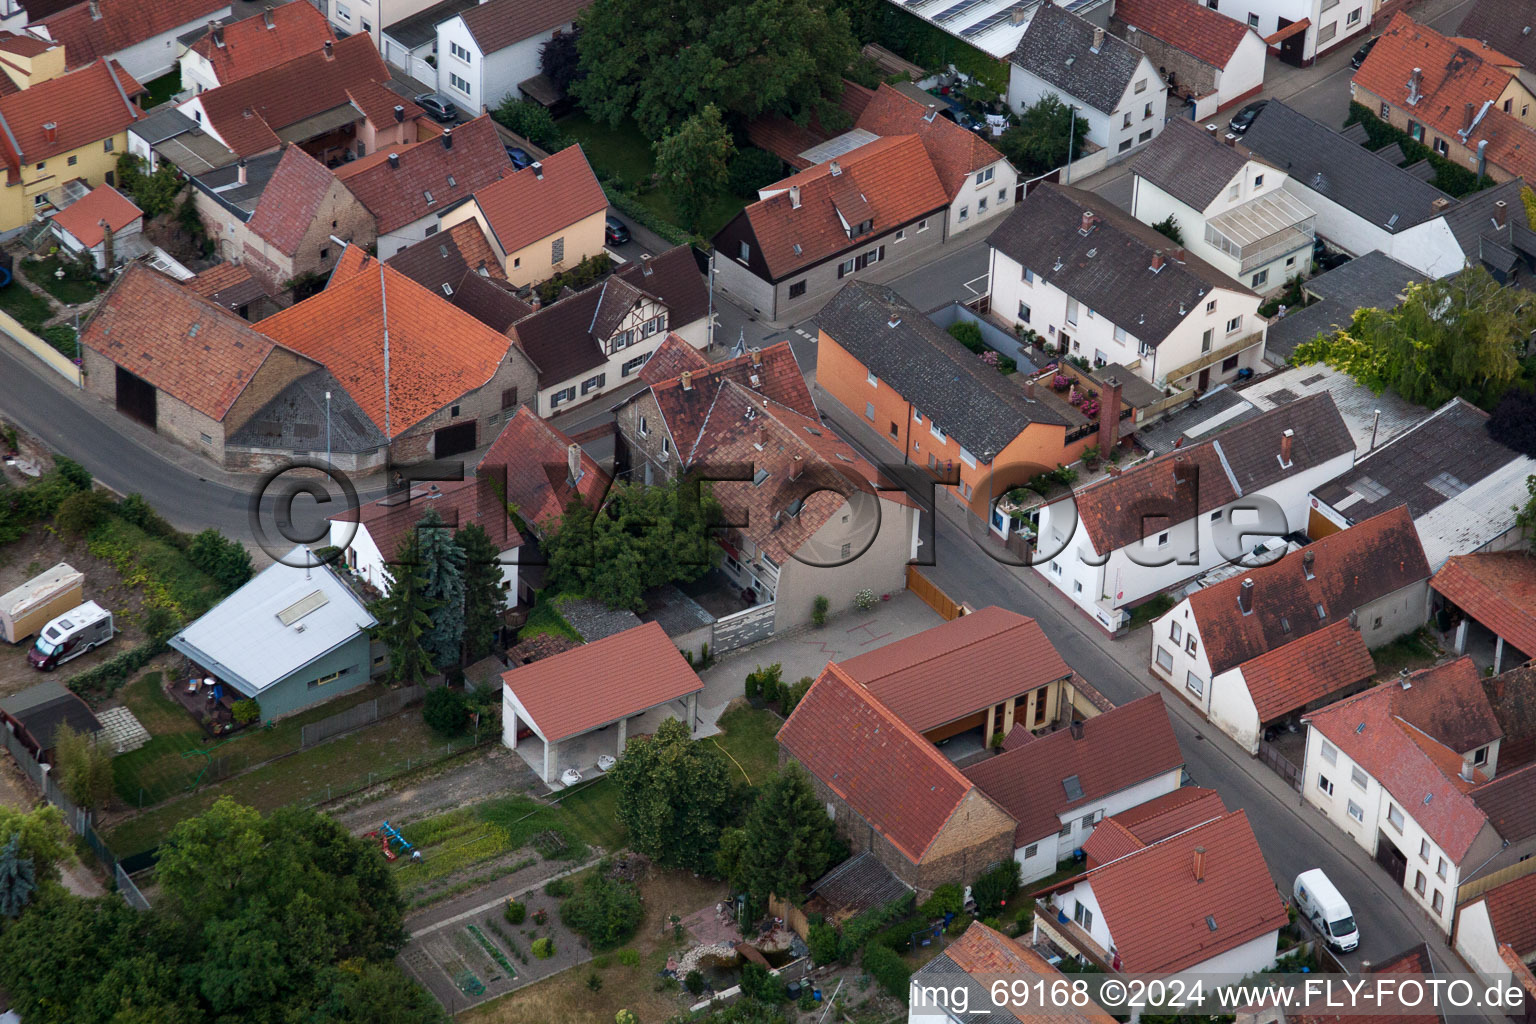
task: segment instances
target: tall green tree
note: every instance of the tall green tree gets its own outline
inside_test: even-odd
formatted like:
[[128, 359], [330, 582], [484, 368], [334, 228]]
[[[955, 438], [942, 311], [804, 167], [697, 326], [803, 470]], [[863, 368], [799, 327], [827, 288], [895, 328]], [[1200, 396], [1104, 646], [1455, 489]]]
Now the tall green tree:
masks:
[[484, 528], [478, 524], [469, 524], [459, 530], [454, 539], [463, 552], [464, 626], [464, 643], [468, 660], [475, 661], [490, 654], [506, 603], [506, 594], [502, 589], [503, 568], [499, 560], [500, 552]]
[[32, 861], [36, 880], [58, 880], [58, 866], [71, 856], [70, 835], [61, 813], [55, 806], [44, 805], [28, 812], [0, 805], [0, 842], [8, 843], [15, 837], [18, 841], [18, 855]]
[[803, 769], [792, 765], [762, 786], [748, 814], [744, 828], [745, 835], [735, 881], [756, 899], [765, 899], [772, 893], [791, 900], [827, 870], [835, 843], [834, 828]]
[[389, 679], [398, 682], [417, 685], [437, 671], [431, 655], [424, 646], [423, 639], [432, 625], [431, 612], [435, 609], [426, 591], [427, 581], [421, 546], [421, 530], [411, 530], [401, 541], [397, 549], [395, 562], [384, 567], [386, 595], [370, 606], [370, 611], [378, 623], [373, 632], [373, 638], [385, 644], [389, 655]]
[[1347, 329], [1299, 345], [1290, 360], [1296, 365], [1323, 362], [1352, 376], [1356, 381], [1378, 392], [1389, 388], [1413, 403], [1435, 407], [1457, 396], [1487, 409], [1494, 406], [1519, 376], [1531, 333], [1536, 329], [1536, 305], [1525, 290], [1502, 287], [1482, 266], [1475, 266], [1451, 277], [1409, 285], [1404, 302], [1392, 309], [1359, 309]]
[[32, 859], [20, 852], [20, 834], [13, 834], [0, 850], [0, 916], [15, 919], [31, 900], [36, 888], [36, 872]]
[[585, 77], [571, 84], [571, 92], [590, 116], [615, 128], [632, 115], [645, 136], [653, 141], [713, 103], [727, 117], [749, 119], [764, 113], [782, 113], [803, 121], [816, 113], [828, 128], [840, 127], [846, 119], [835, 103], [842, 90], [842, 75], [856, 59], [857, 49], [847, 15], [817, 0], [719, 0], [703, 4], [688, 0], [597, 0], [581, 15], [578, 48]]
[[106, 745], [64, 724], [55, 734], [56, 763], [56, 779], [67, 797], [79, 806], [92, 810], [102, 809], [110, 799], [113, 789], [112, 751]]
[[674, 200], [684, 224], [692, 230], [698, 230], [702, 214], [708, 203], [725, 189], [730, 177], [730, 162], [736, 151], [730, 133], [723, 123], [719, 109], [713, 104], [707, 104], [697, 113], [691, 116], [675, 131], [670, 131], [654, 144], [656, 174]]
[[429, 507], [417, 524], [415, 531], [419, 536], [424, 582], [423, 592], [431, 606], [428, 613], [431, 624], [422, 637], [422, 647], [438, 668], [444, 670], [462, 661], [465, 627], [465, 551], [456, 542], [450, 530], [435, 508]]
[[1024, 110], [1017, 125], [1009, 128], [997, 141], [998, 147], [1024, 178], [1030, 178], [1047, 173], [1067, 163], [1069, 150], [1074, 158], [1082, 153], [1088, 127], [1086, 117], [1074, 117], [1067, 103], [1054, 93], [1048, 93]]
[[628, 830], [631, 846], [665, 866], [701, 871], [712, 867], [722, 827], [730, 821], [736, 801], [729, 763], [717, 748], [693, 740], [688, 726], [673, 718], [662, 723], [652, 737], [632, 739], [624, 755], [610, 773], [619, 792], [618, 815]]
[[578, 44], [580, 32], [579, 28], [569, 32], [557, 32], [540, 47], [540, 71], [549, 78], [562, 91], [567, 90], [573, 80], [580, 76], [581, 72]]

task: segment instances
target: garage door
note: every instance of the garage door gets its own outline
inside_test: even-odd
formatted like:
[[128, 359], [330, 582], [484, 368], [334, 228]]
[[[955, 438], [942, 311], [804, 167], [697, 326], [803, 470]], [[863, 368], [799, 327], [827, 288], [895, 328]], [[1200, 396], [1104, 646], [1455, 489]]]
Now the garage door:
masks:
[[145, 380], [118, 366], [116, 370], [116, 404], [118, 411], [138, 421], [152, 429], [156, 428], [156, 392], [154, 387]]
[[442, 458], [473, 450], [476, 445], [476, 426], [474, 421], [441, 428], [435, 432], [433, 450], [435, 457]]

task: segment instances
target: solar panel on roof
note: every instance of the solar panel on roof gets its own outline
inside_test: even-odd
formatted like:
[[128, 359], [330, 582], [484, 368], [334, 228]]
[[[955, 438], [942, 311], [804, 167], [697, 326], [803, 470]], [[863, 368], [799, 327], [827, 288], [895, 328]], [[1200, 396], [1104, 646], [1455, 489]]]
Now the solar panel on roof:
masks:
[[315, 590], [298, 601], [279, 612], [277, 617], [284, 626], [290, 626], [297, 622], [307, 615], [315, 611], [329, 603], [329, 597], [321, 590]]
[[945, 21], [952, 20], [986, 2], [988, 0], [962, 0], [934, 16], [934, 21]]
[[1037, 0], [1029, 0], [1029, 2], [1017, 4], [1000, 12], [995, 13], [961, 31], [962, 37], [968, 38], [986, 31], [1004, 22], [1011, 20], [1015, 13], [1025, 11], [1037, 5]]

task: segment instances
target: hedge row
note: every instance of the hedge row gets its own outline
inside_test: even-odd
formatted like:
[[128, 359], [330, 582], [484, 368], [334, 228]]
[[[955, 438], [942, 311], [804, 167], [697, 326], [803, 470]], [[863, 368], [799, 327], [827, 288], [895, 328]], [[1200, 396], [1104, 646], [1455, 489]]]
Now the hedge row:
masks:
[[698, 239], [694, 235], [671, 223], [662, 219], [626, 193], [620, 192], [605, 184], [604, 189], [611, 205], [626, 217], [656, 233], [671, 244], [677, 245], [694, 243]]
[[77, 674], [68, 681], [68, 687], [81, 696], [92, 695], [100, 699], [110, 697], [120, 685], [155, 657], [168, 649], [164, 637], [152, 638], [104, 662]]
[[1451, 196], [1460, 197], [1494, 185], [1493, 179], [1486, 174], [1480, 178], [1475, 169], [1465, 167], [1436, 153], [1401, 130], [1381, 119], [1367, 107], [1357, 102], [1350, 102], [1350, 114], [1344, 125], [1359, 123], [1367, 133], [1367, 146], [1373, 151], [1397, 142], [1405, 156], [1405, 165], [1411, 165], [1427, 158], [1436, 173], [1430, 183]]

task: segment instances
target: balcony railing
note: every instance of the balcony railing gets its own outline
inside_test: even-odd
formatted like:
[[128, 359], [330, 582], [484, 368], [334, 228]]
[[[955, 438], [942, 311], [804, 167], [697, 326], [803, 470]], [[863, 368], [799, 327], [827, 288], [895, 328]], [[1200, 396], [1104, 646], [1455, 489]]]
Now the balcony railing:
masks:
[[1166, 387], [1168, 383], [1177, 381], [1194, 374], [1210, 366], [1215, 365], [1263, 342], [1263, 332], [1251, 332], [1207, 353], [1203, 353], [1196, 359], [1168, 371], [1156, 384], [1161, 387]]

